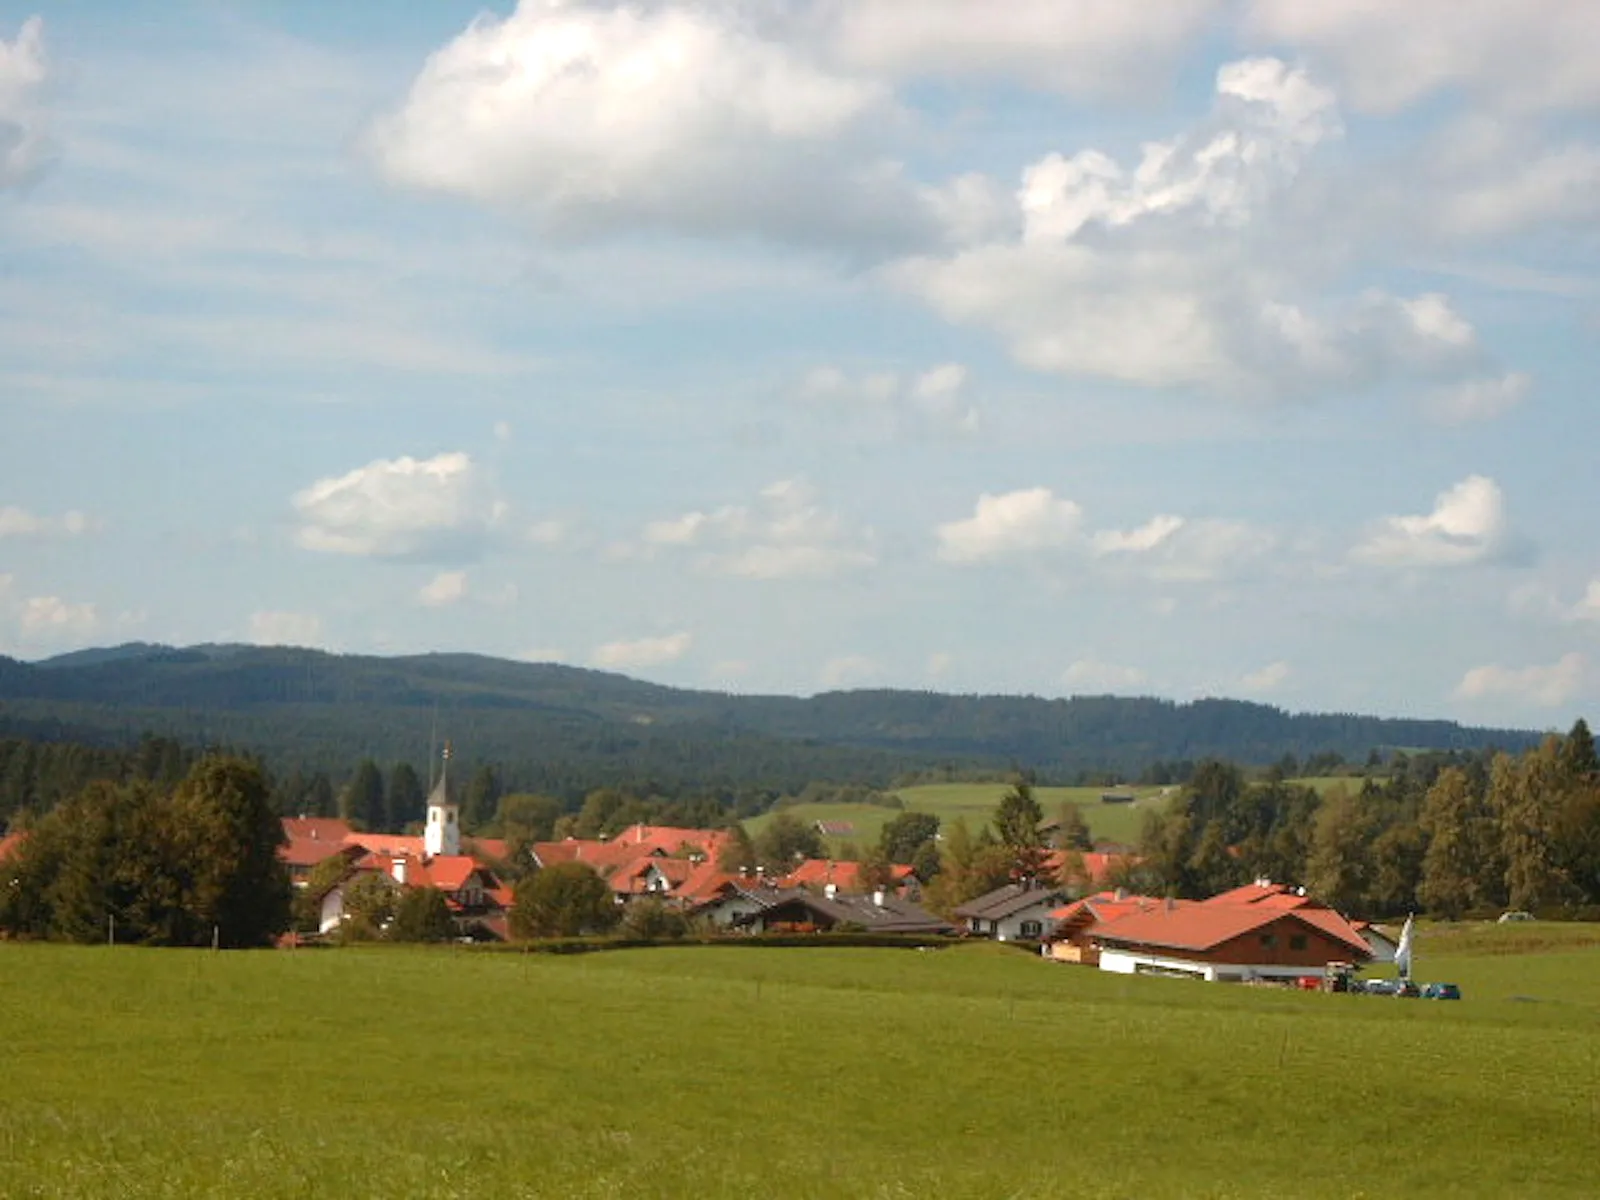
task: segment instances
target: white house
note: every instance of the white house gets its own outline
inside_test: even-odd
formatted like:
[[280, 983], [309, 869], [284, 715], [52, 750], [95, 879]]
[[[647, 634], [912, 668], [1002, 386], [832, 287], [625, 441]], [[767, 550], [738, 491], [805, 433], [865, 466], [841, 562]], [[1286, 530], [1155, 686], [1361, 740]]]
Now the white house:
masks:
[[1048, 886], [1035, 881], [1009, 884], [968, 902], [953, 911], [967, 932], [992, 938], [999, 941], [1036, 940], [1049, 936], [1054, 930], [1056, 922], [1051, 914], [1069, 903], [1073, 898], [1067, 889], [1056, 886]]

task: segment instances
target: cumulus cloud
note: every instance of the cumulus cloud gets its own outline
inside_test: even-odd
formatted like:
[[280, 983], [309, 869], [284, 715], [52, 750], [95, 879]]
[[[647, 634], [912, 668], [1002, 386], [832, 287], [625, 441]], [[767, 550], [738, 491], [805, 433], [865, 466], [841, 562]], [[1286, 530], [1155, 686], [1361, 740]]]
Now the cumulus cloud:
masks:
[[0, 37], [0, 190], [27, 182], [36, 177], [47, 161], [49, 150], [40, 98], [49, 73], [44, 46], [44, 26], [41, 17], [33, 16], [23, 22], [15, 39], [9, 43]]
[[325, 645], [324, 627], [321, 618], [311, 613], [271, 610], [254, 612], [249, 619], [249, 640], [254, 644], [310, 647], [318, 648]]
[[495, 500], [484, 477], [468, 455], [457, 451], [422, 460], [407, 457], [375, 461], [340, 476], [322, 479], [295, 495], [292, 502], [302, 522], [295, 539], [304, 549], [366, 557], [457, 560], [474, 557], [503, 513], [503, 505]]
[[1481, 0], [1467, 5], [1454, 0], [1338, 0], [1251, 0], [1243, 21], [1247, 36], [1284, 43], [1306, 50], [1336, 73], [1355, 106], [1368, 113], [1390, 114], [1442, 89], [1463, 89], [1509, 109], [1576, 109], [1600, 104], [1600, 68], [1592, 49], [1600, 43], [1600, 7], [1572, 0]]
[[693, 638], [689, 632], [678, 632], [673, 634], [632, 640], [618, 640], [601, 645], [594, 650], [591, 661], [597, 666], [612, 669], [627, 669], [664, 665], [680, 660], [692, 646]]
[[41, 516], [19, 506], [2, 506], [0, 510], [0, 538], [15, 537], [70, 537], [79, 536], [91, 531], [96, 523], [84, 513], [74, 510], [64, 513], [58, 517]]
[[997, 4], [974, 3], [970, 0], [916, 0], [914, 17], [909, 17], [905, 0], [826, 0], [820, 7], [821, 20], [833, 52], [851, 65], [904, 77], [984, 76], [1074, 95], [1121, 95], [1158, 77], [1181, 49], [1201, 31], [1207, 18], [1223, 7], [1221, 0], [1170, 0], [1158, 6], [1131, 4], [1118, 0], [1010, 0]]
[[1107, 572], [1166, 582], [1203, 582], [1234, 574], [1268, 555], [1280, 544], [1276, 534], [1245, 522], [1210, 518], [1191, 519], [1162, 513], [1132, 530], [1088, 530], [1082, 506], [1041, 487], [979, 497], [972, 516], [937, 526], [938, 554], [943, 561], [960, 564], [1029, 556], [1075, 556]]
[[1067, 547], [1078, 539], [1083, 517], [1082, 508], [1071, 500], [1057, 498], [1050, 488], [1038, 487], [999, 494], [981, 494], [972, 516], [937, 526], [940, 559], [954, 563], [971, 563]]
[[1435, 390], [1425, 401], [1425, 409], [1435, 420], [1451, 425], [1490, 420], [1500, 416], [1521, 404], [1529, 392], [1531, 381], [1528, 375], [1518, 372], [1510, 372], [1499, 376], [1473, 380]]
[[1504, 700], [1543, 707], [1558, 707], [1567, 703], [1578, 694], [1585, 684], [1587, 665], [1583, 655], [1570, 651], [1553, 664], [1511, 668], [1495, 664], [1476, 667], [1467, 671], [1452, 694], [1459, 700]]
[[1600, 578], [1589, 581], [1582, 598], [1566, 612], [1570, 620], [1582, 622], [1600, 622]]
[[465, 571], [458, 570], [441, 572], [435, 576], [418, 591], [418, 601], [426, 607], [444, 607], [460, 602], [468, 595], [467, 576]]
[[1273, 691], [1286, 682], [1292, 673], [1288, 663], [1281, 661], [1277, 661], [1246, 674], [1240, 680], [1240, 687], [1247, 693], [1261, 693]]
[[877, 675], [881, 669], [880, 664], [872, 657], [856, 654], [835, 656], [825, 661], [819, 674], [819, 683], [826, 688], [838, 688], [865, 682]]
[[665, 2], [606, 5], [570, 0], [523, 0], [510, 16], [479, 15], [464, 32], [429, 57], [400, 107], [374, 124], [367, 141], [380, 168], [395, 182], [458, 194], [526, 216], [542, 227], [573, 236], [652, 227], [698, 235], [754, 234], [804, 242], [901, 244], [924, 235], [924, 208], [892, 162], [870, 150], [873, 131], [894, 113], [888, 90], [874, 81], [830, 68], [807, 57], [802, 46], [769, 37], [736, 6]]
[[1305, 238], [1305, 223], [1314, 213], [1298, 191], [1306, 165], [1319, 148], [1341, 137], [1343, 128], [1335, 96], [1302, 70], [1268, 57], [1227, 63], [1217, 73], [1213, 112], [1196, 129], [1168, 141], [1146, 144], [1137, 165], [1125, 166], [1100, 150], [1048, 155], [1026, 169], [1015, 198], [1018, 234], [966, 246], [950, 255], [908, 258], [885, 274], [953, 322], [989, 329], [1028, 367], [1066, 375], [1100, 377], [1149, 387], [1187, 387], [1264, 398], [1346, 391], [1392, 377], [1447, 381], [1482, 372], [1486, 360], [1472, 328], [1443, 295], [1393, 296], [1372, 288], [1339, 298], [1327, 288], [1328, 255]]
[[1430, 568], [1468, 566], [1506, 557], [1514, 543], [1506, 515], [1502, 491], [1493, 479], [1473, 474], [1438, 495], [1433, 510], [1427, 514], [1387, 517], [1351, 554], [1356, 561], [1378, 566]]
[[723, 507], [710, 512], [693, 511], [647, 524], [642, 533], [643, 542], [650, 551], [691, 551], [698, 567], [716, 574], [753, 579], [822, 578], [872, 566], [878, 561], [871, 530], [851, 530], [838, 515], [822, 508], [808, 484], [798, 480], [784, 480], [765, 487], [754, 505]]
[[1063, 673], [1062, 680], [1067, 687], [1080, 694], [1109, 694], [1137, 689], [1145, 683], [1147, 678], [1144, 672], [1134, 667], [1114, 664], [1091, 659], [1074, 661]]
[[910, 376], [892, 371], [852, 375], [833, 365], [819, 366], [807, 374], [798, 390], [800, 399], [836, 427], [871, 438], [891, 439], [922, 434], [972, 435], [980, 429], [980, 412], [968, 397], [969, 372], [963, 365], [949, 362]]
[[93, 634], [101, 626], [94, 603], [72, 603], [52, 595], [31, 597], [21, 600], [17, 607], [16, 621], [24, 640], [51, 643], [81, 640]]

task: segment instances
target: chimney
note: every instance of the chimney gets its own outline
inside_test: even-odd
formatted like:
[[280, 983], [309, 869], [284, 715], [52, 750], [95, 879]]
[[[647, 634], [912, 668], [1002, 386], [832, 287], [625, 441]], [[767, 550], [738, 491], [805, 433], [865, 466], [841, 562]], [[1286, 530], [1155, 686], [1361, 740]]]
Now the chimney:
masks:
[[402, 854], [394, 854], [391, 859], [391, 873], [395, 881], [403, 885], [406, 881], [407, 867], [406, 857]]
[[872, 901], [875, 907], [880, 908], [884, 907], [885, 901], [885, 891], [879, 886], [872, 894]]
[[1168, 896], [1165, 903], [1166, 910], [1168, 913], [1175, 911], [1177, 906], [1175, 898]]
[[1115, 888], [1114, 899], [1119, 902], [1125, 901], [1127, 897], [1126, 889], [1122, 887]]
[[825, 898], [831, 901], [835, 899], [837, 895], [838, 889], [836, 884], [830, 882], [825, 885], [824, 890]]

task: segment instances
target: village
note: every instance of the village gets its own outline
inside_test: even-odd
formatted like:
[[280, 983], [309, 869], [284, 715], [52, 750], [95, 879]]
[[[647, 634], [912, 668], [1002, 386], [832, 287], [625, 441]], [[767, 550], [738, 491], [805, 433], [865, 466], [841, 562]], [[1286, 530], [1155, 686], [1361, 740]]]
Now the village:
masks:
[[[924, 883], [909, 864], [890, 864], [887, 880], [865, 880], [859, 862], [821, 858], [803, 859], [782, 875], [757, 868], [728, 870], [718, 865], [731, 834], [718, 830], [635, 824], [604, 840], [575, 838], [535, 843], [526, 849], [532, 872], [567, 863], [582, 864], [604, 880], [619, 911], [648, 900], [677, 912], [702, 931], [729, 936], [859, 932], [925, 938], [977, 938], [1028, 945], [1049, 961], [1123, 974], [1309, 987], [1347, 978], [1364, 966], [1395, 962], [1398, 942], [1377, 924], [1345, 917], [1301, 888], [1263, 878], [1197, 901], [1147, 896], [1104, 885], [1130, 853], [1124, 847], [1081, 854], [1083, 886], [1058, 883], [1066, 853], [1057, 849], [1041, 855], [1038, 871], [957, 906], [948, 920], [922, 905]], [[462, 835], [459, 809], [442, 774], [429, 797], [424, 831], [415, 836], [360, 832], [338, 817], [284, 817], [281, 856], [295, 889], [312, 904], [316, 930], [292, 940], [336, 940], [348, 918], [347, 899], [362, 882], [400, 894], [409, 889], [435, 889], [443, 895], [457, 938], [466, 941], [510, 940], [514, 891], [501, 878], [510, 850], [503, 840]]]

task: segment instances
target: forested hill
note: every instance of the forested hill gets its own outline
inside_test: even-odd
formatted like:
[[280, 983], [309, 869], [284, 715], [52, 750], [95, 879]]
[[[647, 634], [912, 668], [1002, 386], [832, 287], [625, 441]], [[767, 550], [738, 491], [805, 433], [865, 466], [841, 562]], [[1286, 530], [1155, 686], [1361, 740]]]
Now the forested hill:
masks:
[[333, 655], [301, 649], [230, 646], [168, 647], [137, 644], [28, 663], [0, 657], [0, 733], [128, 742], [145, 732], [253, 749], [274, 763], [343, 768], [358, 758], [421, 760], [434, 734], [450, 737], [475, 760], [537, 767], [526, 782], [556, 788], [644, 778], [708, 784], [781, 786], [815, 780], [882, 782], [914, 768], [1023, 765], [1055, 777], [1086, 771], [1135, 772], [1153, 763], [1216, 756], [1252, 764], [1330, 752], [1361, 760], [1374, 748], [1434, 749], [1525, 748], [1537, 739], [1527, 731], [1472, 728], [1445, 721], [1400, 720], [1341, 714], [1290, 714], [1269, 706], [1225, 699], [1178, 703], [1150, 698], [967, 696], [888, 690], [833, 692], [808, 698], [732, 695], [663, 687], [606, 672], [453, 653], [389, 658]]

